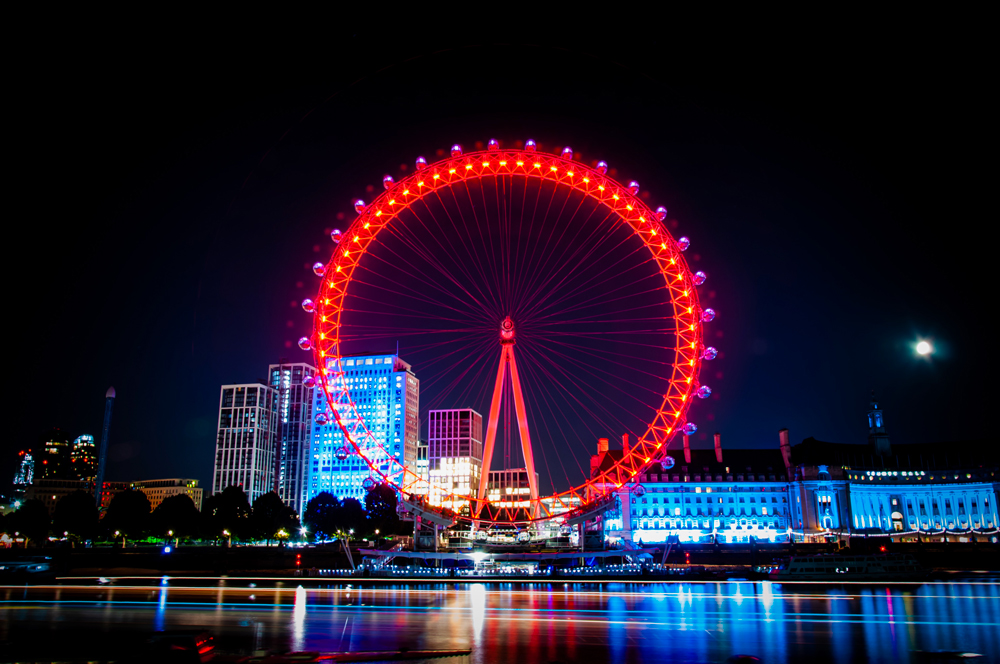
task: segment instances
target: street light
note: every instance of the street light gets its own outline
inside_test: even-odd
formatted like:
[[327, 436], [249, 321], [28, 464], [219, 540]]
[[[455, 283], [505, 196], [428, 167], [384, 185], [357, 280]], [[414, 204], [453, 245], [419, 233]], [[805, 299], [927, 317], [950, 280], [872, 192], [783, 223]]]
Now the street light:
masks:
[[227, 530], [229, 529], [225, 529], [221, 532], [227, 539], [227, 547], [231, 547], [231, 535], [230, 531]]

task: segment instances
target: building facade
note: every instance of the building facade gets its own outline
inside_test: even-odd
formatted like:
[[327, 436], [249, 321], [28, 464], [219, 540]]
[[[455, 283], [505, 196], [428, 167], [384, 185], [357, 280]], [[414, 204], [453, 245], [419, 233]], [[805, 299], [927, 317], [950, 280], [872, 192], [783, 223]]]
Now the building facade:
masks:
[[203, 498], [203, 489], [198, 486], [198, 480], [194, 479], [173, 478], [169, 479], [141, 480], [130, 483], [131, 488], [143, 492], [150, 501], [151, 509], [155, 510], [165, 499], [178, 495], [187, 495], [192, 501], [197, 509], [201, 511]]
[[73, 441], [70, 452], [70, 461], [73, 475], [79, 479], [93, 483], [96, 478], [98, 466], [98, 451], [93, 435], [84, 434], [79, 436]]
[[278, 400], [277, 410], [278, 418], [274, 488], [285, 503], [300, 514], [304, 509], [307, 492], [305, 487], [306, 467], [310, 450], [314, 393], [313, 381], [317, 370], [307, 363], [283, 363], [269, 365], [269, 384], [276, 392]]
[[253, 383], [221, 386], [215, 462], [213, 477], [213, 493], [220, 492], [230, 485], [242, 486], [251, 503], [257, 498], [273, 489], [275, 452], [278, 421], [278, 398], [276, 390], [266, 385]]
[[[348, 395], [372, 435], [370, 439], [355, 442], [362, 447], [362, 453], [385, 473], [394, 473], [404, 466], [416, 473], [419, 437], [419, 382], [410, 365], [396, 355], [364, 355], [341, 358], [343, 377], [338, 376], [332, 359], [326, 370], [334, 389], [346, 387]], [[368, 464], [345, 437], [330, 409], [323, 391], [316, 388], [313, 397], [313, 414], [310, 460], [305, 469], [303, 509], [308, 501], [322, 492], [328, 492], [341, 499], [349, 497], [363, 501], [366, 492], [365, 483], [372, 476]], [[354, 424], [354, 412], [349, 403], [338, 406], [339, 415], [348, 426]], [[319, 414], [323, 414], [324, 423], [314, 421]]]
[[41, 479], [57, 479], [70, 480], [77, 479], [73, 474], [71, 459], [71, 448], [69, 436], [57, 428], [53, 428], [42, 440], [40, 459], [36, 462], [35, 477]]
[[[527, 509], [531, 508], [530, 499], [530, 486], [527, 468], [518, 468], [516, 469], [490, 470], [487, 481], [487, 502], [491, 505], [501, 508], [516, 509]], [[538, 473], [535, 472], [535, 485], [538, 486]]]
[[428, 411], [428, 476], [429, 482], [428, 503], [433, 506], [440, 506], [459, 513], [468, 512], [471, 498], [478, 490], [483, 460], [483, 428], [482, 415], [471, 408], [460, 409], [434, 410]]

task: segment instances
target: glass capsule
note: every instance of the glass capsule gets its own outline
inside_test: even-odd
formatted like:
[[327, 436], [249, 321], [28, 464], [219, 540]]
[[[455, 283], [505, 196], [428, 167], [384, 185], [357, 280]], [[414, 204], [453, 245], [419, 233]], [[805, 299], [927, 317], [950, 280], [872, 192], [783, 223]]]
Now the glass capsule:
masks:
[[695, 285], [701, 285], [707, 280], [707, 275], [702, 271], [697, 271], [693, 277], [693, 281]]
[[606, 174], [608, 169], [608, 164], [604, 161], [599, 161], [596, 167], [596, 171], [601, 174]]
[[347, 459], [350, 455], [349, 450], [345, 447], [341, 447], [336, 451], [335, 455], [338, 460], [343, 461]]
[[684, 434], [691, 435], [695, 433], [698, 429], [697, 425], [691, 422], [689, 422], [684, 425], [683, 430]]
[[709, 397], [713, 393], [710, 387], [706, 385], [701, 385], [698, 389], [696, 393], [699, 398], [704, 399]]
[[716, 312], [711, 308], [707, 308], [702, 312], [701, 317], [702, 322], [711, 322], [716, 316]]
[[530, 541], [531, 537], [530, 532], [523, 530], [517, 533], [516, 540], [521, 543], [526, 543]]
[[702, 356], [703, 360], [712, 360], [716, 358], [718, 354], [718, 352], [716, 348], [709, 346], [704, 349]]
[[318, 276], [323, 277], [325, 270], [325, 265], [321, 262], [316, 262], [312, 267], [313, 272]]
[[390, 175], [385, 175], [383, 179], [383, 185], [386, 190], [390, 189], [394, 183], [394, 178]]
[[339, 229], [333, 229], [330, 234], [331, 240], [335, 243], [339, 244], [342, 236], [342, 231]]
[[567, 146], [562, 150], [562, 157], [565, 159], [573, 159], [573, 151], [571, 147]]
[[640, 497], [645, 496], [646, 492], [645, 488], [641, 484], [636, 486], [633, 492], [634, 496]]
[[314, 376], [307, 376], [302, 381], [303, 385], [307, 388], [313, 388], [316, 384], [316, 380]]
[[463, 153], [462, 145], [458, 144], [454, 144], [451, 148], [451, 156], [456, 157], [461, 156]]
[[488, 145], [488, 149], [492, 151], [499, 150], [500, 146], [498, 141], [494, 138], [489, 140]]
[[418, 156], [415, 162], [415, 166], [416, 170], [423, 170], [427, 165], [426, 159], [422, 156]]
[[322, 412], [316, 414], [314, 420], [317, 425], [326, 425], [329, 421], [327, 414]]
[[298, 346], [303, 350], [307, 351], [311, 349], [312, 345], [310, 339], [307, 337], [303, 337], [298, 340]]
[[689, 248], [690, 244], [690, 239], [686, 237], [682, 237], [677, 240], [677, 246], [680, 251], [685, 251]]
[[354, 207], [357, 213], [361, 213], [364, 212], [366, 206], [364, 201], [361, 199], [359, 199], [354, 202]]
[[362, 483], [362, 487], [367, 491], [375, 487], [375, 482], [371, 477], [367, 477]]
[[633, 195], [637, 195], [640, 189], [639, 183], [633, 180], [629, 182], [628, 188], [629, 192], [633, 194]]
[[315, 310], [315, 305], [312, 300], [307, 298], [302, 301], [302, 308], [308, 313], [313, 313]]
[[656, 216], [659, 221], [664, 221], [668, 214], [667, 208], [661, 206], [656, 209]]
[[660, 463], [662, 469], [667, 470], [672, 469], [675, 465], [675, 460], [670, 456], [666, 456]]
[[525, 144], [525, 151], [530, 152], [535, 152], [537, 147], [535, 141], [528, 139]]

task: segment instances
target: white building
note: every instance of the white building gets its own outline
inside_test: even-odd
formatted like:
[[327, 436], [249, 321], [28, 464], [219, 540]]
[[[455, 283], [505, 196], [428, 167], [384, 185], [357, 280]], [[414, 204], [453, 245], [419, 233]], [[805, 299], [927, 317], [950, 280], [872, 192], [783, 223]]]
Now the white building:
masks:
[[[305, 493], [303, 499], [303, 512], [307, 501], [322, 492], [328, 492], [340, 498], [351, 497], [363, 501], [366, 492], [365, 483], [372, 476], [366, 457], [385, 473], [402, 481], [402, 466], [416, 470], [419, 428], [419, 382], [409, 364], [395, 355], [366, 355], [341, 358], [343, 377], [336, 376], [333, 359], [328, 366], [327, 374], [332, 390], [337, 391], [346, 386], [349, 399], [372, 437], [356, 441], [366, 458], [361, 458], [336, 421], [321, 389], [314, 389], [310, 462], [305, 469]], [[354, 412], [349, 403], [338, 405], [338, 411], [346, 426], [355, 426]], [[326, 423], [314, 421], [321, 413]]]
[[274, 488], [285, 503], [299, 513], [303, 513], [308, 496], [305, 480], [312, 433], [312, 413], [315, 390], [312, 386], [316, 373], [315, 367], [306, 363], [282, 363], [269, 365], [268, 384], [276, 391], [278, 400], [277, 410], [278, 418], [276, 445], [276, 458]]
[[483, 459], [483, 429], [482, 415], [470, 408], [463, 409], [435, 410], [428, 411], [428, 466], [429, 490], [428, 501], [430, 505], [443, 507], [459, 512], [469, 509], [470, 499], [478, 490]]
[[213, 493], [217, 493], [232, 485], [242, 486], [251, 503], [258, 497], [272, 490], [274, 485], [275, 440], [277, 435], [278, 403], [277, 392], [267, 385], [255, 384], [222, 385], [221, 389], [215, 464], [213, 479]]

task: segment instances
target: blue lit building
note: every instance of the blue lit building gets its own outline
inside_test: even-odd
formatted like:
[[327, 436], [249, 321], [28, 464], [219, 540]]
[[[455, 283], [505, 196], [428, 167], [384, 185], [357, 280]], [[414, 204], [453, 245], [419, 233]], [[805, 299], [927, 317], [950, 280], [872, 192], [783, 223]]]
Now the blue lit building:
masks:
[[[395, 355], [362, 355], [342, 358], [342, 367], [349, 396], [361, 414], [368, 429], [375, 439], [371, 441], [359, 441], [365, 454], [387, 473], [404, 465], [413, 469], [417, 468], [419, 425], [419, 381], [408, 364]], [[332, 416], [329, 423], [322, 425], [313, 422], [309, 460], [305, 470], [303, 510], [307, 501], [322, 492], [328, 492], [340, 498], [352, 497], [363, 501], [366, 491], [363, 484], [371, 475], [366, 461], [357, 454]], [[329, 412], [323, 391], [316, 388], [313, 397], [313, 413]], [[351, 418], [348, 406], [344, 406], [340, 413], [343, 418]], [[331, 381], [340, 380], [334, 377], [332, 359], [328, 369]]]

